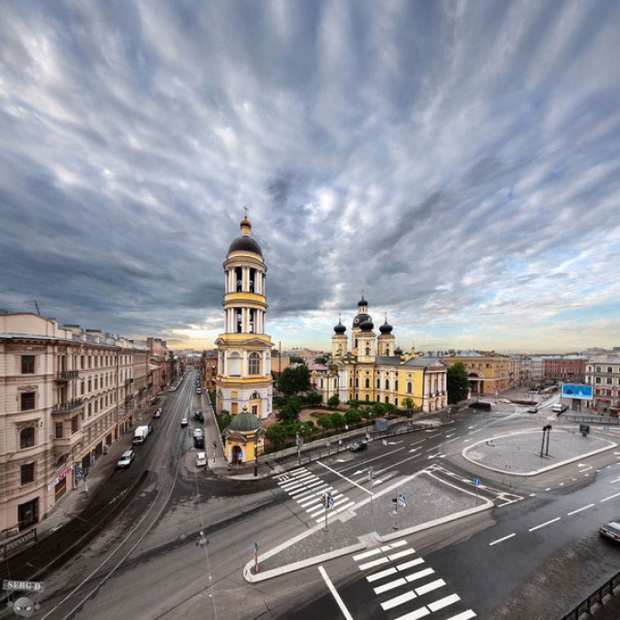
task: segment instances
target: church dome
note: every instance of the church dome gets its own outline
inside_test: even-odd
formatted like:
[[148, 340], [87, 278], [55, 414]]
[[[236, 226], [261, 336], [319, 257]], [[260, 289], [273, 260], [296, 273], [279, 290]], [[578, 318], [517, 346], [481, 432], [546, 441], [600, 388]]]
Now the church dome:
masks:
[[383, 334], [391, 334], [393, 327], [387, 322], [387, 318], [386, 317], [384, 324], [379, 327], [379, 331]]
[[403, 350], [399, 347], [398, 347], [394, 350], [394, 354], [397, 356], [402, 356], [403, 352]]
[[262, 257], [262, 251], [258, 243], [252, 238], [248, 236], [240, 236], [233, 240], [229, 248], [228, 252], [231, 253], [235, 251], [240, 251], [251, 252], [257, 254]]
[[365, 306], [367, 305], [367, 301], [365, 300], [363, 296], [362, 295], [362, 299], [358, 302], [358, 307]]
[[336, 334], [344, 334], [346, 331], [346, 327], [343, 325], [342, 324], [340, 320], [339, 321], [339, 322], [333, 329]]
[[359, 326], [363, 332], [368, 332], [373, 330], [374, 326], [371, 317], [368, 316], [367, 319], [360, 323]]
[[245, 433], [249, 432], [253, 432], [261, 428], [260, 422], [256, 416], [246, 410], [234, 416], [228, 428], [229, 431]]

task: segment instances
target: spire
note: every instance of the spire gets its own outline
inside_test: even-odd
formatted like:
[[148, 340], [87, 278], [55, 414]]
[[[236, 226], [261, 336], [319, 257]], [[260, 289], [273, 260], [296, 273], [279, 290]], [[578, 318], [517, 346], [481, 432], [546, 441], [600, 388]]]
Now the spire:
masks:
[[243, 236], [249, 236], [251, 231], [251, 224], [247, 217], [248, 209], [248, 208], [244, 206], [243, 208], [245, 212], [243, 220], [240, 222], [241, 232]]

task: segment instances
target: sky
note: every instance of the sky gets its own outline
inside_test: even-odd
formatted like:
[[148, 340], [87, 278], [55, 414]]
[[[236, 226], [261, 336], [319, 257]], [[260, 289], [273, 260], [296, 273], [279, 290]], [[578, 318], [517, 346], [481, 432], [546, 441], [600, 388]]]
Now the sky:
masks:
[[280, 1], [98, 0], [3, 0], [0, 27], [0, 310], [36, 312], [60, 322], [134, 338], [162, 337], [171, 348], [210, 348], [223, 329], [224, 260], [246, 208], [267, 265], [267, 331], [276, 346], [328, 350], [340, 315], [349, 335], [362, 290], [377, 330], [387, 317], [403, 350], [477, 349], [504, 352], [564, 352], [620, 345], [620, 4], [617, 0], [511, 1], [284, 0]]

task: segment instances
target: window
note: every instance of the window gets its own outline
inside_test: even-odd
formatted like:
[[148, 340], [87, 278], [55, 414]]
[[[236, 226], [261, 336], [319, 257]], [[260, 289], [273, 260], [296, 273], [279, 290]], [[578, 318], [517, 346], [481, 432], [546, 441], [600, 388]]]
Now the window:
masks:
[[76, 433], [79, 429], [78, 428], [78, 416], [74, 416], [71, 420], [71, 431], [72, 433]]
[[394, 390], [397, 391], [398, 391], [398, 380], [395, 380], [394, 386]]
[[34, 463], [27, 463], [29, 464], [22, 465], [20, 469], [20, 476], [22, 485], [28, 484], [34, 482]]
[[239, 353], [233, 352], [235, 353], [231, 353], [229, 360], [230, 368], [230, 376], [241, 376], [241, 359]]
[[370, 355], [370, 347], [367, 346], [365, 349], [365, 355], [368, 356]]
[[33, 427], [23, 428], [20, 434], [20, 447], [21, 449], [30, 447], [34, 446], [35, 440], [35, 431]]
[[59, 439], [63, 437], [63, 423], [61, 422], [56, 422], [55, 425], [55, 438]]
[[260, 374], [260, 355], [256, 352], [254, 352], [249, 355], [249, 375], [256, 375]]
[[21, 355], [21, 374], [34, 374], [35, 370], [35, 355]]
[[241, 292], [243, 283], [242, 276], [242, 268], [240, 267], [236, 267], [235, 270], [236, 288], [236, 292]]
[[412, 392], [412, 383], [413, 382], [409, 381], [407, 383], [407, 393], [411, 394]]
[[371, 379], [367, 378], [365, 380], [365, 388], [370, 388], [370, 380]]
[[385, 389], [388, 390], [390, 389], [390, 383], [389, 379], [386, 379], [385, 382]]
[[35, 408], [35, 392], [21, 392], [21, 411], [30, 410]]

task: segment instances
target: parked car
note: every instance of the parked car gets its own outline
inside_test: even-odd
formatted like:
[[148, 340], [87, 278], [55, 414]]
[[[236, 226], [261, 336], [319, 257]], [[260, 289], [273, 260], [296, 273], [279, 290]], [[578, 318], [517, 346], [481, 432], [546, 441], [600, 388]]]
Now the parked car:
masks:
[[184, 427], [188, 425], [189, 423], [189, 421], [187, 417], [185, 415], [181, 420], [181, 426]]
[[196, 454], [196, 466], [198, 467], [202, 467], [206, 466], [207, 462], [206, 452], [199, 452], [197, 453]]
[[196, 437], [203, 437], [204, 435], [204, 430], [202, 429], [203, 428], [197, 427], [193, 429], [193, 436]]
[[133, 450], [126, 450], [121, 456], [117, 462], [116, 467], [118, 469], [123, 469], [128, 468], [131, 464], [134, 458], [134, 454]]
[[348, 449], [352, 452], [359, 452], [364, 450], [367, 448], [367, 444], [365, 442], [361, 441], [356, 441], [349, 445]]
[[205, 447], [205, 443], [204, 436], [199, 436], [201, 437], [194, 437], [194, 446], [197, 448], [203, 448]]
[[512, 404], [510, 400], [505, 398], [500, 398], [498, 401], [498, 402], [506, 404]]
[[600, 535], [615, 541], [616, 542], [620, 542], [620, 523], [616, 522], [610, 522], [598, 528]]
[[194, 411], [193, 416], [194, 420], [201, 421], [199, 422], [204, 422], [204, 416], [202, 412], [203, 411], [198, 410], [196, 411]]
[[196, 393], [200, 395], [201, 393], [202, 395], [202, 390], [200, 387], [196, 389]]
[[538, 407], [536, 406], [531, 406], [533, 407], [529, 407], [527, 411], [529, 412], [527, 413], [538, 413]]
[[158, 408], [158, 410], [156, 410], [153, 416], [156, 420], [157, 419], [161, 417], [161, 412]]

